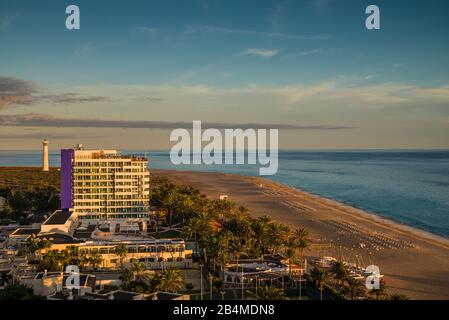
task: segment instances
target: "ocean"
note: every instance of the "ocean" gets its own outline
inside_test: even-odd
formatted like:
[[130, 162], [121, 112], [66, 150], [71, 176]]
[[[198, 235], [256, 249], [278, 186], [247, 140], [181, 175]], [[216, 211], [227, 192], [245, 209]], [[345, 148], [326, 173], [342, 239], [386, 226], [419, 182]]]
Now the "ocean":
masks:
[[[449, 151], [390, 151], [379, 150], [371, 151], [279, 151], [279, 169], [277, 174], [268, 178], [302, 190], [332, 199], [376, 214], [383, 217], [439, 235], [449, 237]], [[168, 152], [161, 151], [147, 152], [150, 160], [149, 168], [200, 171], [213, 171], [246, 175], [258, 175], [259, 165], [188, 165], [176, 166], [171, 164]], [[41, 153], [37, 151], [0, 151], [0, 166], [41, 166]], [[50, 166], [59, 166], [59, 152], [50, 152]], [[127, 151], [126, 153], [144, 153], [137, 151]]]

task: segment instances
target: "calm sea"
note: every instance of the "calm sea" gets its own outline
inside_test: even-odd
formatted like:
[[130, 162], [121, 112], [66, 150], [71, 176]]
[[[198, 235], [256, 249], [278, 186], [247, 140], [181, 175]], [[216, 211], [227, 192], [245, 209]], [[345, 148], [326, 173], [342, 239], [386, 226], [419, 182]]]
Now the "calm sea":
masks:
[[[449, 151], [281, 151], [279, 155], [279, 172], [270, 179], [313, 193], [330, 198], [374, 213], [384, 217], [444, 236], [449, 236]], [[201, 171], [214, 171], [247, 175], [258, 175], [258, 165], [233, 165], [211, 166], [200, 165], [184, 166], [175, 166], [171, 164], [168, 152], [149, 152], [150, 168]], [[0, 166], [39, 166], [41, 162], [41, 153], [32, 151], [0, 151]], [[50, 165], [59, 167], [59, 152], [50, 153]]]

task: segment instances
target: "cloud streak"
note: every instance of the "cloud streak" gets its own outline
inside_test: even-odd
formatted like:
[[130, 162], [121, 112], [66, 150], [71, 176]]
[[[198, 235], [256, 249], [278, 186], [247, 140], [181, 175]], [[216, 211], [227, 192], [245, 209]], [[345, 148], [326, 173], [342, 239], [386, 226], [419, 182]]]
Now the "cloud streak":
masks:
[[186, 34], [205, 33], [212, 33], [231, 34], [253, 36], [258, 36], [267, 37], [280, 38], [300, 40], [324, 40], [329, 39], [329, 36], [323, 35], [318, 35], [310, 36], [290, 34], [275, 32], [270, 32], [247, 30], [226, 28], [211, 26], [187, 26], [185, 32]]
[[[73, 139], [74, 135], [70, 133], [54, 133], [38, 131], [39, 132], [23, 133], [25, 134], [17, 133], [0, 133], [0, 139], [19, 139], [17, 140], [26, 139], [41, 139], [44, 137], [48, 139]], [[98, 136], [88, 135], [84, 135], [81, 137], [86, 138], [95, 138]]]
[[13, 77], [4, 77], [0, 76], [0, 110], [6, 107], [11, 104], [24, 104], [29, 103], [33, 100], [33, 96], [38, 90], [37, 86], [33, 82]]
[[40, 102], [51, 103], [60, 103], [62, 104], [69, 103], [104, 102], [109, 100], [108, 98], [99, 96], [84, 96], [77, 93], [49, 93], [35, 83], [31, 81], [14, 77], [0, 76], [0, 111], [12, 104], [27, 105], [35, 104]]
[[279, 52], [279, 50], [275, 49], [264, 49], [254, 48], [250, 48], [241, 53], [243, 54], [241, 55], [248, 55], [261, 57], [266, 58], [268, 58], [276, 56]]
[[[42, 114], [30, 113], [32, 114], [8, 115], [0, 116], [0, 126], [7, 126], [40, 127], [56, 127], [97, 128], [112, 128], [135, 129], [174, 129], [179, 128], [192, 129], [192, 122], [160, 121], [130, 120], [114, 120], [94, 119], [72, 118], [66, 118], [56, 117]], [[356, 127], [348, 126], [318, 125], [297, 125], [287, 124], [265, 123], [243, 123], [239, 124], [210, 122], [201, 124], [203, 128], [229, 129], [240, 128], [245, 129], [249, 128], [266, 129], [308, 130], [337, 130], [352, 129]]]
[[285, 58], [303, 57], [311, 55], [319, 54], [323, 51], [320, 49], [311, 49], [313, 50], [301, 51], [303, 52], [294, 53], [286, 55], [285, 54]]

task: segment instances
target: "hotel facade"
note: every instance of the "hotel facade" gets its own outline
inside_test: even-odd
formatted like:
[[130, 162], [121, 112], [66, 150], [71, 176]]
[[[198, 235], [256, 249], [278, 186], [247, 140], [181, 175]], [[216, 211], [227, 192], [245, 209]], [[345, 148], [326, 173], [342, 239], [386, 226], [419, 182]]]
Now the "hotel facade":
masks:
[[85, 220], [125, 220], [134, 219], [138, 220], [147, 219], [149, 214], [150, 182], [150, 174], [148, 168], [148, 160], [145, 156], [123, 155], [114, 150], [84, 150], [80, 144], [75, 149], [61, 149], [61, 209], [65, 211], [72, 211], [77, 213], [79, 219]]

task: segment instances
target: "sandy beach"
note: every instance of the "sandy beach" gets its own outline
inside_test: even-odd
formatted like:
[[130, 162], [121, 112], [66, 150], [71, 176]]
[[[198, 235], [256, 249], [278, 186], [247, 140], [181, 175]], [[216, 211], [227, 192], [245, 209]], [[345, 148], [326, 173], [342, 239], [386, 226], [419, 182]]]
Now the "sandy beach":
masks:
[[159, 170], [151, 170], [152, 176], [164, 176], [176, 183], [195, 186], [210, 197], [217, 198], [223, 194], [229, 195], [230, 200], [250, 208], [253, 216], [270, 215], [273, 219], [284, 223], [293, 228], [300, 226], [308, 228], [312, 234], [313, 246], [305, 255], [311, 256], [331, 256], [365, 266], [372, 264], [379, 266], [390, 292], [405, 294], [413, 299], [449, 299], [449, 240], [432, 234], [387, 220], [355, 208], [283, 185], [264, 178], [217, 173], [207, 173]]

